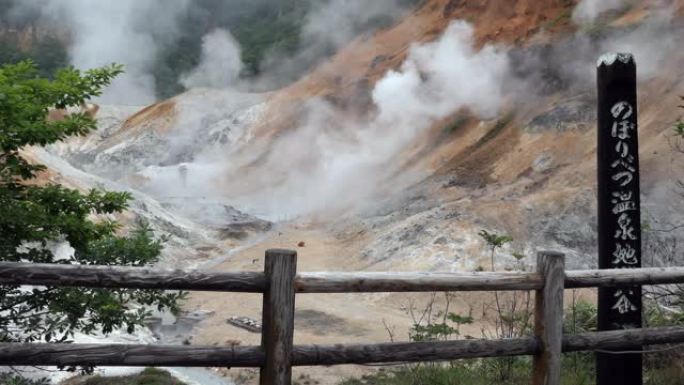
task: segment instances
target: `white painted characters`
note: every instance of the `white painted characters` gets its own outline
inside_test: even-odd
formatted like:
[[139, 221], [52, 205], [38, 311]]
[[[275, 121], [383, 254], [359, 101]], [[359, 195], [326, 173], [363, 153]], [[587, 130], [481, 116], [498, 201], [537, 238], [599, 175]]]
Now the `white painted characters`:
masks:
[[[632, 213], [637, 211], [638, 207], [637, 203], [638, 193], [629, 189], [635, 179], [637, 170], [635, 163], [635, 155], [631, 153], [632, 149], [627, 141], [636, 134], [636, 124], [629, 120], [634, 114], [634, 108], [629, 102], [621, 101], [612, 106], [610, 111], [614, 120], [611, 131], [611, 136], [617, 140], [614, 160], [609, 167], [615, 171], [611, 177], [621, 188], [617, 191], [611, 192], [612, 213], [616, 216], [617, 226], [614, 236], [615, 244], [611, 262], [614, 268], [624, 268], [638, 266], [639, 260], [638, 250], [630, 243], [638, 239], [637, 229], [634, 225]], [[632, 290], [617, 290], [614, 294], [615, 302], [611, 309], [621, 314], [637, 311], [637, 308], [629, 298], [635, 294]]]
[[625, 120], [629, 118], [633, 115], [633, 108], [629, 103], [624, 101], [620, 101], [611, 108], [611, 112], [612, 116], [616, 119], [620, 118], [621, 120]]
[[621, 191], [619, 192], [613, 192], [612, 194], [614, 198], [610, 201], [614, 204], [612, 211], [616, 215], [629, 211], [636, 211], [636, 203], [632, 199], [632, 191], [623, 192], [625, 191]]
[[635, 124], [628, 119], [634, 115], [634, 109], [628, 102], [620, 101], [611, 108], [611, 115], [615, 120], [612, 125], [611, 134], [612, 137], [618, 139], [615, 149], [619, 156], [619, 158], [611, 164], [611, 168], [616, 169], [616, 173], [611, 177], [614, 181], [619, 182], [622, 187], [629, 185], [634, 179], [635, 168], [633, 166], [634, 156], [630, 154], [630, 149], [628, 144], [625, 140], [631, 138], [632, 133], [636, 128]]
[[622, 213], [618, 219], [618, 227], [619, 227], [616, 231], [614, 239], [629, 240], [637, 240], [637, 236], [633, 233], [637, 230], [632, 225], [632, 220], [627, 213]]
[[616, 310], [621, 314], [625, 314], [625, 313], [637, 311], [637, 307], [631, 302], [628, 296], [630, 295], [634, 295], [634, 291], [630, 290], [625, 291], [621, 290], [617, 290], [613, 296], [619, 299], [611, 309]]
[[616, 250], [612, 253], [613, 257], [612, 264], [615, 265], [625, 264], [626, 265], [634, 265], [638, 263], [638, 260], [636, 255], [636, 251], [631, 245], [627, 244], [616, 243]]

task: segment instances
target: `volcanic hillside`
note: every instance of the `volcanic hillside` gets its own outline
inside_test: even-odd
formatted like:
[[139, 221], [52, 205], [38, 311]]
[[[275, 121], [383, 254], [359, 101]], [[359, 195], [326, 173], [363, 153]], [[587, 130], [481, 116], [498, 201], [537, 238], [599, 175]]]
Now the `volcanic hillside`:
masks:
[[[571, 19], [574, 1], [483, 1], [429, 0], [402, 21], [371, 35], [361, 36], [309, 74], [287, 87], [264, 95], [232, 91], [196, 90], [145, 108], [129, 118], [116, 130], [85, 146], [61, 147], [58, 152], [85, 170], [140, 189], [162, 200], [168, 189], [166, 183], [180, 184], [179, 174], [202, 191], [201, 196], [221, 196], [242, 209], [275, 220], [303, 215], [327, 223], [337, 217], [336, 233], [353, 242], [356, 226], [362, 227], [369, 265], [389, 254], [421, 256], [415, 264], [437, 268], [448, 264], [434, 254], [457, 255], [481, 245], [474, 235], [481, 227], [509, 233], [517, 240], [514, 248], [527, 253], [538, 247], [554, 247], [578, 256], [572, 263], [583, 266], [591, 262], [578, 257], [595, 251], [595, 122], [594, 60], [615, 41], [662, 16], [662, 2], [645, 1], [625, 9], [607, 13], [590, 27], [578, 27]], [[289, 196], [312, 190], [306, 183], [307, 173], [325, 176], [326, 169], [315, 165], [331, 161], [326, 147], [344, 140], [353, 144], [344, 148], [363, 148], [365, 139], [349, 129], [365, 125], [375, 112], [374, 87], [391, 71], [400, 71], [413, 47], [438, 40], [455, 21], [471, 22], [474, 48], [493, 47], [505, 50], [511, 68], [505, 80], [515, 92], [507, 92], [495, 116], [482, 117], [463, 106], [429, 120], [427, 127], [419, 127], [391, 157], [353, 170], [361, 181], [347, 175], [342, 179], [329, 178], [339, 196], [326, 191], [306, 198], [308, 204], [322, 196], [329, 201], [304, 211], [296, 198], [288, 209]], [[683, 93], [684, 65], [681, 50], [669, 50], [641, 80], [639, 89], [643, 203], [655, 207], [648, 213], [664, 222], [676, 220], [664, 206], [679, 202], [666, 185], [678, 177], [678, 155], [672, 151], [670, 131], [678, 116], [678, 95]], [[357, 202], [347, 201], [346, 194], [358, 190], [363, 214], [340, 225], [338, 213], [359, 212]], [[681, 0], [668, 5], [670, 16], [667, 27], [679, 31], [682, 14]], [[378, 136], [392, 139], [395, 133], [390, 126]], [[436, 253], [433, 242], [439, 236], [446, 239]], [[411, 242], [400, 241], [402, 232], [410, 233]], [[318, 105], [324, 105], [325, 115], [318, 117]], [[462, 267], [477, 267], [471, 260]], [[299, 193], [297, 184], [308, 186]], [[589, 59], [572, 58], [581, 54]]]
[[[551, 0], [425, 0], [404, 19], [375, 33], [362, 35], [299, 80], [282, 89], [262, 94], [245, 84], [231, 89], [196, 89], [138, 110], [104, 105], [98, 114], [101, 129], [89, 137], [74, 139], [44, 151], [33, 149], [32, 157], [51, 166], [46, 178], [81, 188], [100, 187], [133, 191], [135, 202], [124, 220], [147, 219], [158, 233], [169, 236], [164, 263], [175, 266], [189, 265], [228, 271], [261, 270], [264, 249], [273, 247], [298, 248], [298, 271], [444, 271], [490, 269], [479, 230], [510, 234], [515, 242], [497, 251], [496, 269], [518, 267], [514, 252], [524, 256], [523, 262], [531, 263], [538, 248], [566, 251], [570, 268], [595, 266], [596, 243], [596, 122], [595, 62], [603, 52], [625, 50], [635, 53], [639, 68], [639, 129], [643, 205], [648, 263], [664, 263], [675, 254], [677, 229], [682, 220], [681, 154], [671, 128], [682, 115], [679, 96], [684, 94], [684, 1], [645, 1], [604, 13], [589, 24], [576, 23], [572, 16], [578, 2]], [[296, 343], [317, 343], [386, 341], [385, 319], [401, 332], [410, 328], [405, 295], [362, 295], [298, 296]], [[192, 334], [196, 343], [256, 344], [259, 336], [225, 323], [232, 316], [260, 317], [260, 299], [254, 296], [200, 293], [192, 296], [185, 308], [212, 312]], [[486, 299], [475, 296], [459, 298], [453, 308], [463, 311], [479, 307]], [[315, 372], [322, 383], [331, 383], [349, 371], [325, 368]], [[478, 335], [480, 325], [463, 332]]]

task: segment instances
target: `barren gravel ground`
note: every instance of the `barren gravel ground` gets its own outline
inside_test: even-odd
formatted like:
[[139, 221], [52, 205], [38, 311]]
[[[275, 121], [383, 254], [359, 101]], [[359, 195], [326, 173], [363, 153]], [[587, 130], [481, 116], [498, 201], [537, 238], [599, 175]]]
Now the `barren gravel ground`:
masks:
[[[295, 344], [321, 344], [389, 342], [390, 337], [385, 324], [392, 331], [394, 340], [407, 340], [412, 320], [409, 309], [413, 302], [415, 316], [419, 318], [425, 305], [433, 294], [382, 294], [352, 294], [298, 295], [296, 299], [296, 317]], [[215, 267], [219, 271], [260, 271], [263, 267], [263, 255], [265, 250], [271, 248], [286, 248], [298, 250], [298, 271], [355, 271], [368, 263], [357, 257], [364, 242], [360, 240], [355, 244], [348, 244], [319, 229], [313, 224], [293, 224], [273, 233], [271, 237], [256, 245], [236, 253], [228, 260]], [[192, 343], [200, 345], [207, 344], [228, 345], [238, 343], [242, 345], [259, 345], [261, 336], [231, 325], [225, 321], [232, 316], [247, 316], [261, 321], [261, 296], [252, 294], [210, 293], [192, 293], [185, 306], [186, 310], [203, 310], [214, 311], [213, 315], [199, 324], [194, 331]], [[482, 336], [482, 326], [489, 324], [482, 320], [483, 309], [494, 299], [490, 293], [463, 293], [456, 295], [451, 304], [450, 311], [466, 314], [471, 311], [477, 322], [462, 329], [462, 334], [477, 337]], [[308, 368], [295, 368], [295, 378], [310, 376], [311, 384], [336, 384], [340, 379], [374, 370], [374, 366], [345, 366]], [[234, 369], [222, 371], [229, 376], [241, 380], [246, 384], [254, 383], [256, 371]], [[443, 306], [443, 293], [437, 293], [435, 310]], [[407, 270], [398, 265], [394, 271]], [[305, 247], [297, 247], [299, 242], [305, 242]]]

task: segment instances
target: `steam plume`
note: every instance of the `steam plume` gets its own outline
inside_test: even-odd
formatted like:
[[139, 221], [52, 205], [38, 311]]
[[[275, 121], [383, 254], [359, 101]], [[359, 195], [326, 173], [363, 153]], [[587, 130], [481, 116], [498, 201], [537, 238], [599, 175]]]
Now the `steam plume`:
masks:
[[[502, 79], [508, 71], [508, 60], [505, 50], [489, 45], [478, 51], [473, 48], [473, 28], [465, 22], [454, 22], [436, 42], [413, 46], [401, 70], [388, 72], [376, 85], [371, 95], [377, 111], [371, 118], [359, 120], [351, 118], [326, 101], [314, 100], [307, 104], [306, 117], [297, 129], [286, 134], [272, 148], [271, 157], [253, 173], [246, 177], [254, 188], [239, 199], [244, 207], [257, 206], [271, 215], [285, 211], [287, 215], [307, 214], [324, 209], [352, 209], [381, 191], [382, 181], [391, 173], [389, 162], [399, 156], [419, 134], [437, 120], [463, 107], [467, 107], [483, 118], [496, 116], [503, 98]], [[237, 167], [228, 171], [236, 177], [243, 171], [234, 159], [222, 163]], [[404, 174], [405, 182], [416, 175]]]
[[625, 0], [581, 0], [572, 12], [572, 20], [579, 24], [585, 24], [594, 22], [601, 14], [608, 11], [620, 9], [626, 6], [627, 4]]
[[181, 79], [181, 83], [187, 88], [203, 87], [218, 88], [225, 88], [235, 83], [239, 76], [242, 68], [242, 63], [240, 53], [240, 47], [238, 43], [229, 32], [223, 29], [217, 29], [203, 37], [202, 52], [199, 65], [191, 72], [185, 75]]
[[100, 98], [100, 102], [112, 104], [147, 104], [155, 101], [155, 85], [152, 66], [160, 45], [173, 43], [178, 30], [178, 18], [188, 7], [190, 0], [123, 0], [111, 1], [89, 0], [24, 0], [15, 3], [16, 12], [23, 10], [40, 10], [47, 19], [65, 26], [70, 30], [73, 40], [69, 50], [71, 63], [77, 68], [88, 69], [116, 62], [126, 65], [126, 73], [116, 79]]

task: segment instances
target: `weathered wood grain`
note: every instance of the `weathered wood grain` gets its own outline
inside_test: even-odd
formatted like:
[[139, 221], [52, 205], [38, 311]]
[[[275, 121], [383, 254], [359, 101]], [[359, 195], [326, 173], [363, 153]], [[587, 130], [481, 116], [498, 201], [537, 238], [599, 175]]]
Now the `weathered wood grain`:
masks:
[[[542, 288], [543, 280], [539, 273], [511, 272], [442, 273], [420, 272], [393, 273], [379, 272], [312, 272], [298, 274], [296, 281], [296, 289], [298, 293], [338, 293], [361, 292], [420, 292], [443, 291], [495, 291], [518, 290], [537, 290]], [[565, 271], [565, 288], [609, 287], [633, 285], [684, 284], [684, 268], [680, 267], [666, 268], [616, 269]]]
[[288, 250], [267, 250], [265, 260], [265, 273], [267, 280], [267, 289], [263, 295], [262, 347], [265, 353], [265, 361], [260, 372], [260, 385], [290, 385], [292, 380], [292, 355], [294, 328], [295, 296], [294, 281], [296, 273], [297, 252]]
[[535, 290], [542, 287], [542, 277], [536, 273], [491, 272], [465, 273], [419, 273], [350, 272], [346, 273], [302, 273], [297, 276], [295, 287], [298, 293], [338, 293], [361, 292], [421, 292], [444, 291], [470, 291]]
[[633, 286], [644, 285], [673, 284], [684, 284], [684, 267], [668, 267], [665, 268], [614, 269], [586, 270], [566, 271], [566, 277], [565, 288], [608, 287]]
[[266, 285], [265, 276], [260, 272], [214, 273], [207, 273], [196, 271], [167, 270], [150, 267], [125, 267], [49, 264], [0, 262], [0, 283], [10, 285], [32, 285], [55, 286], [113, 288], [150, 289], [238, 292], [257, 293], [263, 292]]
[[[5, 343], [0, 345], [0, 365], [48, 365], [139, 366], [200, 367], [253, 367], [268, 366], [267, 354], [259, 347], [253, 346], [221, 348], [211, 347], [144, 345], [66, 344], [17, 344]], [[536, 338], [530, 337], [519, 339], [493, 340], [467, 340], [432, 342], [423, 342], [345, 345], [305, 345], [293, 347], [291, 359], [294, 366], [321, 366], [346, 364], [437, 361], [467, 358], [508, 356], [533, 354], [539, 350], [539, 344]]]
[[[171, 270], [148, 267], [121, 267], [0, 262], [0, 282], [11, 285], [30, 285], [119, 288], [238, 292], [262, 293], [266, 286], [265, 275], [260, 272], [210, 272]], [[543, 286], [542, 276], [537, 273], [511, 272], [448, 273], [410, 272], [403, 273], [367, 272], [314, 272], [298, 274], [295, 279], [295, 289], [299, 293], [394, 292], [472, 291], [537, 290]], [[684, 284], [684, 268], [680, 267], [664, 268], [616, 269], [566, 271], [565, 288], [611, 287], [641, 285], [674, 284]]]
[[609, 331], [593, 332], [564, 336], [563, 341], [563, 351], [568, 352], [604, 349], [618, 350], [621, 349], [630, 349], [636, 346], [657, 345], [675, 343], [684, 343], [684, 327], [678, 326], [673, 326], [669, 327], [664, 327], [637, 329], [630, 329]]
[[544, 287], [535, 293], [535, 336], [539, 339], [541, 347], [540, 353], [534, 356], [533, 367], [533, 385], [560, 385], [561, 377], [562, 344], [563, 330], [563, 303], [565, 258], [563, 254], [551, 252], [540, 252], [537, 257], [537, 270], [544, 278]]
[[485, 357], [496, 357], [534, 354], [539, 351], [539, 341], [533, 337], [528, 338], [493, 340], [465, 340], [426, 342], [391, 343], [366, 345], [294, 346], [294, 366], [321, 366], [349, 364], [410, 362], [423, 362]]
[[37, 365], [46, 366], [157, 366], [190, 367], [259, 367], [264, 361], [264, 354], [260, 347], [255, 346], [247, 347], [209, 347], [149, 345], [95, 344], [23, 344], [1, 343], [0, 348], [0, 366], [18, 365], [23, 366]]
[[[265, 364], [265, 354], [259, 346], [228, 347], [147, 345], [61, 344], [46, 344], [42, 343], [26, 344], [0, 343], [0, 365], [61, 365], [122, 366], [219, 367], [259, 367]], [[454, 341], [343, 345], [301, 345], [293, 347], [292, 362], [294, 366], [316, 366], [370, 363], [416, 362], [519, 355], [533, 355], [541, 351], [541, 342], [535, 336], [515, 339], [493, 340], [460, 340]], [[562, 352], [570, 352], [603, 349], [617, 350], [637, 345], [654, 345], [674, 343], [684, 343], [684, 326], [592, 332], [564, 336], [562, 342]]]

